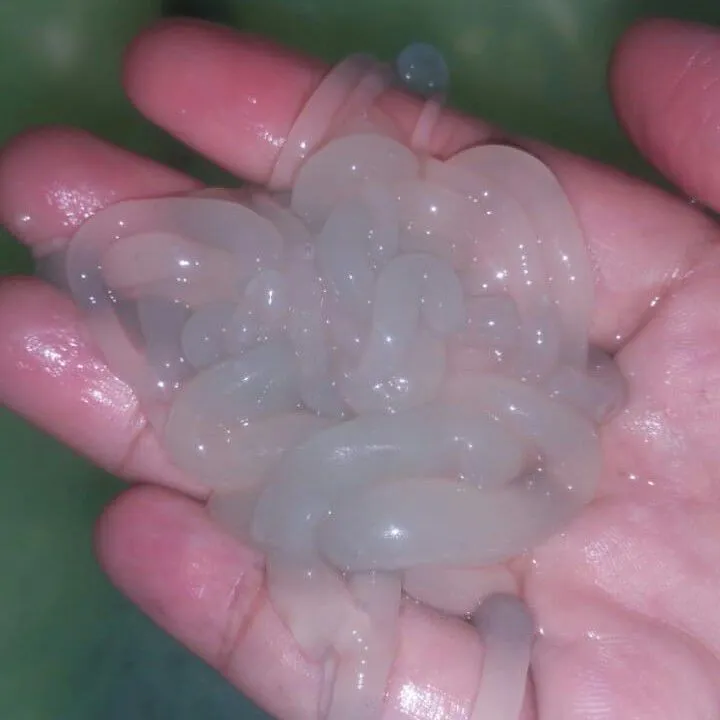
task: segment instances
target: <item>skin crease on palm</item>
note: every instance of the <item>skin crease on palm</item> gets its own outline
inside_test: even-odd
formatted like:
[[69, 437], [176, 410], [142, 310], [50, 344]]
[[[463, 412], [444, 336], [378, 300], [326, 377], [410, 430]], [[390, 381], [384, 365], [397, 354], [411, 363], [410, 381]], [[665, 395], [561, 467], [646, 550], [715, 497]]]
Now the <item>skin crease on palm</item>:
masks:
[[[693, 206], [602, 166], [529, 142], [515, 140], [540, 156], [556, 172], [580, 218], [596, 271], [596, 304], [590, 339], [616, 355], [630, 386], [627, 409], [603, 430], [604, 474], [597, 500], [563, 533], [535, 550], [516, 570], [521, 590], [540, 627], [522, 720], [720, 719], [720, 632], [715, 609], [720, 586], [720, 455], [716, 438], [720, 418], [719, 229]], [[258, 557], [212, 527], [198, 501], [199, 487], [169, 467], [130, 390], [101, 364], [71, 302], [36, 280], [8, 277], [0, 287], [0, 398], [6, 405], [94, 460], [138, 484], [110, 507], [97, 526], [99, 560], [115, 583], [157, 622], [199, 654], [274, 715], [287, 720], [315, 717], [321, 673], [304, 660], [266, 600]], [[129, 49], [124, 80], [130, 98], [150, 119], [239, 176], [263, 182], [296, 114], [325, 72], [324, 66], [263, 42], [205, 24], [173, 21], [148, 30]], [[720, 210], [720, 94], [720, 31], [655, 20], [631, 29], [616, 52], [612, 72], [613, 94], [622, 122], [645, 155], [689, 196]], [[14, 139], [0, 155], [0, 220], [39, 255], [62, 243], [81, 222], [103, 207], [123, 199], [187, 191], [196, 185], [193, 180], [74, 130], [47, 127]], [[471, 709], [483, 666], [481, 640], [464, 624], [407, 603], [402, 612], [400, 647], [388, 685], [385, 718], [464, 718]], [[443, 155], [502, 134], [484, 123], [446, 112], [434, 132], [433, 150]], [[393, 95], [380, 102], [410, 133], [423, 104]]]

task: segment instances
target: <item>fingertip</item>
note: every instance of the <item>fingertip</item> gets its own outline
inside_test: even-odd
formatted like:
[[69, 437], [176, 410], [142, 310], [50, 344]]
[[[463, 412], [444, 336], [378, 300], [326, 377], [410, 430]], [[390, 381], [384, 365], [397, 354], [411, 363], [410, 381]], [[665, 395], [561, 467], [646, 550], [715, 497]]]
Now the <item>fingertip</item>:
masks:
[[140, 495], [140, 501], [142, 503], [144, 492], [147, 488], [140, 486], [134, 486], [122, 492], [111, 500], [105, 507], [96, 521], [94, 526], [93, 537], [96, 556], [101, 567], [110, 577], [114, 576], [113, 565], [114, 556], [112, 550], [118, 539], [122, 540], [122, 533], [123, 527], [127, 526], [127, 519], [132, 526], [132, 517], [136, 504], [136, 495]]
[[630, 137], [651, 162], [686, 193], [717, 207], [720, 203], [720, 183], [715, 169], [720, 161], [720, 145], [717, 141], [716, 127], [720, 124], [720, 95], [717, 91], [717, 84], [720, 80], [720, 32], [715, 28], [701, 24], [659, 19], [642, 21], [631, 27], [618, 44], [611, 63], [610, 82], [619, 120]]
[[262, 587], [263, 571], [257, 555], [214, 527], [201, 504], [172, 491], [150, 486], [139, 486], [123, 493], [110, 504], [96, 524], [95, 533], [96, 553], [101, 567], [115, 585], [157, 623], [209, 662], [224, 670], [219, 659], [226, 649], [228, 629], [237, 615], [244, 619], [252, 610], [255, 597]]
[[13, 277], [0, 282], [0, 344], [3, 348], [0, 358], [0, 403], [17, 413], [63, 442], [90, 457], [98, 464], [107, 468], [118, 468], [128, 455], [128, 449], [143, 427], [144, 417], [138, 412], [137, 401], [131, 389], [114, 375], [96, 356], [94, 348], [77, 310], [70, 299], [54, 288], [35, 278]]
[[38, 187], [38, 175], [41, 171], [41, 164], [48, 156], [48, 148], [57, 148], [59, 152], [57, 168], [67, 168], [68, 161], [72, 161], [76, 149], [85, 143], [87, 134], [80, 130], [63, 127], [40, 126], [26, 129], [9, 140], [0, 150], [0, 222], [13, 234], [32, 244], [43, 237], [51, 207], [43, 196], [43, 188]]
[[[654, 55], [655, 51], [662, 50], [665, 57], [673, 57], [673, 62], [683, 55], [692, 55], [697, 51], [699, 43], [705, 41], [716, 42], [717, 31], [713, 26], [701, 23], [662, 18], [642, 18], [630, 24], [624, 32], [614, 48], [611, 59], [611, 66], [613, 77], [619, 79], [618, 72], [626, 72], [632, 75], [634, 71], [642, 71], [648, 68], [657, 67], [658, 57]], [[639, 62], [640, 66], [635, 65]]]
[[198, 186], [197, 182], [181, 173], [106, 142], [81, 129], [58, 126], [32, 128], [13, 138], [0, 152], [0, 220], [15, 236], [42, 253], [42, 244], [51, 239], [70, 236], [75, 229], [102, 208], [125, 199], [186, 191]]
[[95, 524], [94, 535], [96, 554], [101, 567], [118, 586], [123, 587], [133, 580], [133, 557], [144, 555], [143, 549], [162, 528], [168, 517], [174, 522], [184, 513], [193, 512], [196, 503], [170, 490], [150, 485], [137, 485], [122, 492], [107, 505]]
[[675, 20], [661, 17], [644, 17], [633, 20], [625, 29], [612, 54], [612, 63], [616, 61], [627, 51], [631, 52], [647, 43], [653, 44], [658, 37], [668, 33], [672, 33], [679, 23]]
[[326, 71], [322, 63], [302, 57], [267, 40], [207, 22], [191, 20], [165, 20], [153, 26], [136, 38], [126, 53], [124, 68], [124, 82], [127, 94], [140, 112], [188, 145], [228, 169], [258, 182], [266, 180], [292, 123]]
[[608, 67], [608, 81], [611, 94], [615, 100], [619, 118], [623, 123], [629, 114], [635, 109], [633, 101], [634, 92], [632, 89], [636, 74], [641, 75], [646, 74], [646, 68], [637, 66], [638, 62], [642, 65], [647, 58], [645, 47], [652, 37], [653, 29], [657, 21], [641, 19], [636, 21], [629, 26], [620, 37], [612, 51]]
[[203, 20], [183, 18], [163, 18], [150, 25], [135, 35], [125, 49], [122, 66], [122, 77], [125, 88], [132, 93], [141, 86], [148, 70], [157, 67], [158, 62], [165, 66], [164, 58], [169, 51], [180, 46], [187, 51], [176, 59], [182, 60], [184, 55], [186, 59], [191, 55], [197, 42], [204, 38], [208, 31], [216, 32], [219, 36], [225, 29], [221, 26], [215, 26]]
[[658, 106], [662, 104], [673, 91], [679, 78], [688, 69], [688, 64], [707, 42], [715, 43], [715, 31], [707, 26], [662, 18], [641, 19], [630, 25], [618, 42], [612, 54], [609, 71], [611, 90], [618, 103], [621, 119], [629, 124], [631, 130], [635, 132], [639, 129], [636, 120], [651, 118]]
[[[63, 297], [52, 287], [33, 277], [19, 276], [11, 276], [0, 280], [0, 342], [4, 351], [0, 354], [0, 389], [4, 384], [1, 380], [9, 377], [10, 373], [29, 369], [30, 361], [23, 355], [32, 353], [33, 348], [29, 347], [32, 342], [30, 328], [36, 328], [39, 323], [52, 327], [58, 338], [65, 333], [76, 333], [77, 325], [70, 301]], [[7, 398], [0, 393], [0, 398], [6, 402]], [[40, 344], [41, 338], [34, 338]]]

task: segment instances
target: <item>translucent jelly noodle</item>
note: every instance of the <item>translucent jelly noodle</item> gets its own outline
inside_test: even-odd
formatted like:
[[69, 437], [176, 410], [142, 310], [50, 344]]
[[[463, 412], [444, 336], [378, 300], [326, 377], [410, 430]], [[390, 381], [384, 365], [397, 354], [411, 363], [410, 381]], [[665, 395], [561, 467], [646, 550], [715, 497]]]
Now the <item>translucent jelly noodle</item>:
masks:
[[560, 183], [540, 161], [521, 150], [499, 145], [473, 147], [439, 160], [427, 150], [439, 115], [437, 101], [429, 100], [409, 138], [378, 107], [393, 75], [367, 57], [352, 57], [333, 68], [299, 116], [279, 155], [267, 188], [203, 190], [186, 196], [122, 202], [98, 213], [79, 228], [64, 250], [42, 260], [43, 274], [71, 292], [110, 368], [133, 388], [173, 462], [211, 490], [208, 510], [218, 525], [265, 554], [268, 591], [275, 608], [308, 658], [324, 669], [325, 682], [317, 716], [331, 720], [373, 720], [381, 715], [388, 676], [396, 649], [399, 613], [403, 596], [474, 623], [484, 640], [485, 657], [472, 719], [518, 720], [525, 689], [535, 625], [506, 564], [563, 528], [593, 498], [601, 464], [597, 430], [624, 402], [624, 382], [613, 359], [588, 343], [593, 283], [583, 236]]

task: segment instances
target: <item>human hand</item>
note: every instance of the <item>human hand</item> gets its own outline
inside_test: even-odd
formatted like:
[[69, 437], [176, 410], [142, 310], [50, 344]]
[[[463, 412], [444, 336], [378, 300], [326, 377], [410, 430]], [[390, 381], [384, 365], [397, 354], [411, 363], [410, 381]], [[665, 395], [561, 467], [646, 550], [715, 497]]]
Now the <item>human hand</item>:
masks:
[[[591, 340], [614, 352], [630, 384], [628, 408], [602, 431], [606, 465], [598, 498], [566, 532], [536, 550], [520, 572], [521, 591], [541, 627], [522, 719], [717, 718], [720, 705], [720, 632], [714, 619], [720, 580], [720, 457], [716, 435], [720, 409], [719, 254], [717, 226], [694, 207], [614, 171], [552, 149], [521, 141], [551, 166], [561, 180], [581, 220], [596, 268], [597, 293]], [[97, 527], [97, 547], [101, 563], [117, 586], [155, 620], [273, 714], [285, 720], [316, 717], [321, 670], [305, 661], [267, 601], [259, 557], [213, 527], [203, 511], [199, 487], [168, 464], [130, 389], [114, 377], [100, 361], [70, 301], [36, 279], [12, 278], [0, 284], [0, 400], [101, 465], [138, 484], [110, 506]], [[125, 82], [130, 98], [149, 118], [233, 173], [258, 182], [265, 180], [294, 117], [323, 74], [323, 66], [264, 43], [201, 23], [169, 22], [142, 34], [128, 54]], [[720, 144], [717, 140], [720, 98], [713, 90], [720, 76], [720, 34], [704, 29], [654, 21], [634, 29], [620, 45], [613, 71], [615, 101], [630, 134], [651, 161], [689, 194], [720, 210]], [[39, 255], [47, 251], [97, 210], [122, 199], [181, 192], [195, 187], [191, 179], [74, 130], [52, 128], [27, 133], [13, 141], [0, 156], [0, 220]], [[386, 717], [467, 718], [482, 673], [482, 651], [475, 633], [461, 623], [409, 603], [403, 608], [401, 645], [388, 686]], [[447, 112], [435, 131], [432, 150], [444, 154], [499, 135], [484, 123]], [[411, 133], [421, 106], [411, 99], [395, 97], [382, 100], [401, 126]]]

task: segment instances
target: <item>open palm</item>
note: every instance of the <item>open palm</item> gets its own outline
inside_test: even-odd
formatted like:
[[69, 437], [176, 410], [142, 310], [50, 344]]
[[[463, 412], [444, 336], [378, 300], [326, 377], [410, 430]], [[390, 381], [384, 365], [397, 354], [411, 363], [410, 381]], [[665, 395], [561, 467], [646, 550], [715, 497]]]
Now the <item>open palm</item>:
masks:
[[[540, 626], [523, 718], [558, 720], [707, 720], [720, 718], [720, 303], [720, 227], [694, 207], [607, 168], [558, 151], [522, 141], [556, 171], [580, 217], [597, 272], [592, 341], [614, 351], [630, 385], [629, 404], [603, 432], [605, 471], [599, 497], [574, 524], [516, 567], [522, 591]], [[0, 400], [105, 467], [139, 484], [110, 506], [98, 526], [97, 541], [100, 560], [115, 583], [157, 621], [275, 715], [286, 720], [315, 717], [321, 672], [302, 657], [266, 599], [260, 558], [214, 528], [204, 515], [199, 487], [168, 464], [131, 391], [109, 372], [97, 355], [70, 301], [36, 280], [11, 277], [0, 284]], [[266, 179], [294, 118], [325, 72], [323, 65], [208, 24], [173, 21], [144, 32], [128, 53], [125, 81], [130, 98], [149, 118], [233, 173], [260, 183]], [[650, 160], [689, 195], [720, 211], [720, 34], [701, 28], [654, 21], [631, 30], [615, 57], [614, 98], [628, 131]], [[30, 132], [14, 140], [0, 156], [0, 219], [39, 256], [55, 248], [98, 209], [123, 199], [182, 192], [195, 186], [194, 180], [74, 130], [51, 128]], [[388, 687], [386, 718], [464, 718], [472, 706], [482, 667], [482, 649], [475, 633], [461, 623], [408, 603], [401, 614], [402, 642]], [[442, 156], [500, 134], [486, 124], [448, 112], [435, 130], [432, 149]], [[380, 101], [410, 133], [421, 109], [412, 99], [395, 96]]]

